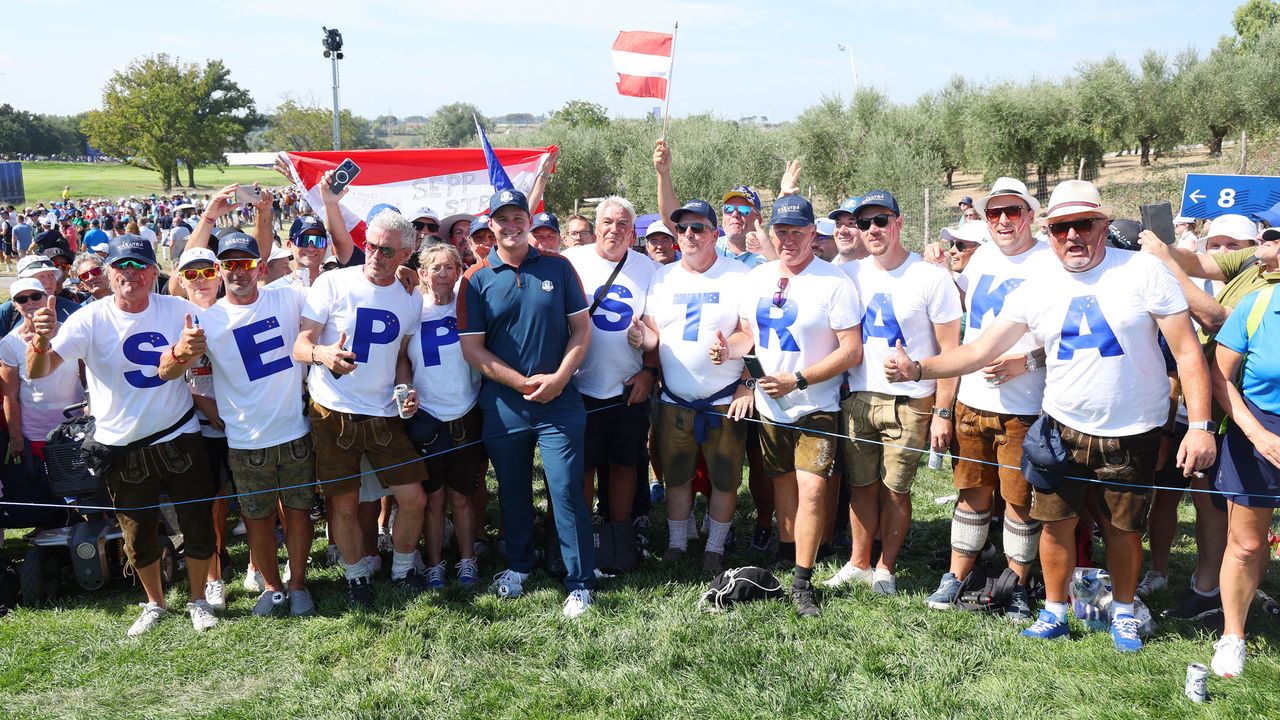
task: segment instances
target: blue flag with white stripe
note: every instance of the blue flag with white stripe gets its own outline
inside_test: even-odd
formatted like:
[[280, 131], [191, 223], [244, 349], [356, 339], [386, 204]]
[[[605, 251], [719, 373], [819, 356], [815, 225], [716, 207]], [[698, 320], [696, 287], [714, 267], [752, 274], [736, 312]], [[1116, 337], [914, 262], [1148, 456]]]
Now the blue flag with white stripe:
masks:
[[496, 156], [478, 119], [473, 115], [477, 131], [480, 138], [485, 157], [489, 179], [495, 193], [505, 190], [514, 190], [515, 187]]

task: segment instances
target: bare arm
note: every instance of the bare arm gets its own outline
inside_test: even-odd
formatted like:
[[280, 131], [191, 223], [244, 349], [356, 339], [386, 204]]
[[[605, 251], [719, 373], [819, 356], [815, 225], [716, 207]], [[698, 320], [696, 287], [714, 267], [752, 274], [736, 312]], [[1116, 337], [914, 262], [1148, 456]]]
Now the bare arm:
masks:
[[[960, 321], [957, 319], [950, 322], [939, 324], [934, 324], [933, 330], [940, 354], [953, 350], [960, 345]], [[954, 402], [958, 386], [958, 376], [948, 378], [940, 378], [937, 383], [935, 403], [938, 407], [950, 408]]]
[[[1221, 327], [1230, 313], [1229, 309], [1220, 304], [1191, 279], [1173, 254], [1177, 249], [1167, 245], [1150, 231], [1143, 231], [1139, 237], [1144, 252], [1154, 255], [1163, 262], [1177, 280], [1188, 302], [1191, 316], [1210, 334], [1216, 333]], [[1217, 269], [1218, 265], [1205, 255], [1204, 259]]]
[[56, 316], [56, 296], [48, 296], [46, 307], [36, 311], [31, 318], [25, 319], [20, 332], [28, 344], [26, 356], [28, 376], [33, 379], [43, 378], [57, 370], [63, 362], [63, 358], [56, 352], [51, 350], [51, 342], [60, 328]]
[[324, 326], [315, 320], [304, 318], [301, 321], [300, 332], [293, 349], [292, 354], [294, 360], [309, 365], [322, 364], [330, 370], [341, 375], [350, 373], [355, 370], [354, 354], [345, 348], [346, 338], [345, 332], [340, 333], [338, 341], [333, 345], [326, 346], [317, 343]]
[[172, 345], [169, 351], [162, 353], [158, 369], [159, 377], [166, 382], [179, 378], [197, 360], [205, 353], [206, 343], [203, 329], [193, 324], [191, 316], [187, 314], [184, 328], [178, 341]]
[[898, 357], [886, 360], [885, 371], [891, 383], [912, 380], [959, 377], [976, 371], [1013, 346], [1029, 330], [1025, 324], [1012, 322], [1006, 319], [998, 319], [986, 329], [977, 341], [959, 346], [916, 364], [899, 348]]
[[0, 366], [0, 381], [3, 385], [4, 416], [6, 421], [9, 435], [9, 443], [8, 452], [10, 457], [21, 458], [25, 447], [25, 443], [22, 428], [22, 418], [19, 393], [21, 379], [17, 367], [5, 364]]
[[674, 233], [675, 227], [670, 217], [680, 205], [677, 199], [671, 177], [671, 170], [672, 158], [671, 153], [664, 140], [660, 139], [656, 141], [653, 157], [653, 164], [658, 178], [658, 212], [665, 225]]
[[270, 191], [255, 183], [260, 192], [259, 199], [254, 205], [256, 210], [255, 217], [254, 236], [258, 243], [259, 256], [264, 260], [269, 257], [273, 246], [273, 212], [272, 205], [274, 198]]
[[[1188, 420], [1193, 423], [1211, 421], [1210, 391], [1210, 379], [1204, 354], [1192, 328], [1188, 312], [1184, 311], [1166, 316], [1156, 316], [1156, 322], [1164, 336], [1176, 361], [1179, 381], [1181, 385], [1183, 397], [1188, 410]], [[1217, 450], [1213, 435], [1203, 430], [1189, 430], [1178, 449], [1177, 464], [1188, 477], [1192, 472], [1208, 468], [1214, 461]]]
[[328, 171], [321, 178], [319, 182], [319, 188], [326, 216], [325, 220], [333, 247], [334, 254], [340, 265], [344, 265], [349, 262], [354, 251], [355, 243], [346, 226], [340, 210], [340, 201], [347, 193], [349, 188], [345, 188], [336, 196], [330, 190], [330, 183], [332, 179], [333, 171]]
[[1223, 271], [1210, 255], [1175, 247], [1168, 247], [1169, 252], [1173, 260], [1182, 270], [1186, 274], [1192, 277], [1224, 282], [1228, 279]]
[[589, 314], [585, 309], [568, 317], [568, 322], [571, 334], [559, 367], [553, 374], [535, 374], [527, 379], [531, 391], [525, 394], [524, 398], [529, 401], [544, 403], [552, 401], [562, 392], [585, 357], [591, 338], [591, 324]]
[[533, 209], [538, 207], [542, 200], [551, 175], [551, 170], [555, 164], [559, 153], [558, 148], [553, 150], [541, 159], [537, 168], [535, 180], [527, 199], [529, 207]]

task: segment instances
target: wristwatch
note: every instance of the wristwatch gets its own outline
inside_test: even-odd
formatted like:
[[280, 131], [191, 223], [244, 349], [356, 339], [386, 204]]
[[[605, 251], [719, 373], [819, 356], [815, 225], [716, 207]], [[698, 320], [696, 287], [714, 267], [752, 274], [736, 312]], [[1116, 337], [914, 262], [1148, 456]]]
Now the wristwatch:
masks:
[[804, 377], [800, 371], [795, 371], [796, 388], [801, 391], [806, 390], [809, 385], [808, 380]]
[[1198, 422], [1189, 422], [1188, 425], [1189, 430], [1199, 430], [1212, 433], [1213, 431], [1211, 422], [1207, 421], [1200, 421]]
[[1028, 352], [1025, 357], [1025, 368], [1028, 373], [1034, 372], [1041, 367], [1041, 364], [1038, 362], [1033, 353]]
[[951, 420], [953, 415], [951, 408], [941, 407], [934, 407], [931, 412], [940, 419]]

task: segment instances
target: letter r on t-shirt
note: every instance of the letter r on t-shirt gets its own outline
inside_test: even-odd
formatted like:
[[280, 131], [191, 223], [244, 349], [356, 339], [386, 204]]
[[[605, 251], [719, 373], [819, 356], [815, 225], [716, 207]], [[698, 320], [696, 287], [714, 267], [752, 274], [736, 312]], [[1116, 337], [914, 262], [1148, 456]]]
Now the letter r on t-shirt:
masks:
[[[800, 348], [789, 331], [789, 327], [796, 321], [798, 313], [798, 307], [792, 300], [785, 300], [782, 307], [778, 308], [771, 298], [760, 298], [758, 301], [756, 318], [759, 329], [759, 342], [762, 348], [770, 348], [770, 338], [772, 334], [777, 334], [780, 351], [799, 352]], [[781, 312], [775, 315], [776, 310]]]
[[292, 365], [292, 359], [286, 355], [267, 363], [263, 363], [263, 356], [270, 352], [284, 347], [285, 343], [282, 334], [278, 333], [258, 341], [258, 336], [268, 331], [279, 329], [281, 323], [274, 316], [234, 329], [232, 333], [243, 362], [249, 381], [255, 381], [289, 369]]
[[377, 344], [391, 344], [400, 335], [400, 325], [398, 317], [392, 312], [378, 308], [357, 308], [351, 351], [355, 354], [357, 363], [368, 363], [370, 346]]

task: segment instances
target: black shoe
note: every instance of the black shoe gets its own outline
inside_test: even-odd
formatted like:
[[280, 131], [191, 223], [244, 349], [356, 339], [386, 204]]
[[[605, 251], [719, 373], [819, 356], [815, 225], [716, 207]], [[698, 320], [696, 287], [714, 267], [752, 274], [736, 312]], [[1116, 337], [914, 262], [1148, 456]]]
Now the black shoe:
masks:
[[1222, 612], [1221, 593], [1208, 597], [1200, 594], [1190, 587], [1183, 595], [1176, 607], [1164, 611], [1161, 616], [1166, 619], [1173, 619], [1185, 621], [1197, 621]]
[[797, 615], [801, 617], [818, 617], [821, 613], [820, 607], [818, 606], [814, 590], [811, 584], [806, 583], [802, 586], [793, 585], [791, 589], [791, 596], [796, 607]]
[[754, 529], [749, 550], [756, 553], [766, 553], [772, 533], [772, 527], [762, 527], [758, 526]]
[[428, 589], [428, 580], [426, 576], [420, 573], [415, 569], [411, 569], [402, 577], [392, 579], [392, 585], [397, 588], [409, 590], [415, 592], [422, 592]]
[[1005, 613], [1006, 617], [1010, 619], [1019, 621], [1032, 619], [1034, 610], [1028, 589], [1024, 585], [1015, 586], [1007, 603]]
[[370, 609], [373, 605], [373, 597], [371, 585], [368, 577], [359, 577], [347, 581], [348, 586], [347, 595], [350, 603], [354, 606], [365, 609]]
[[684, 558], [687, 551], [684, 549], [668, 547], [665, 552], [662, 558], [662, 562], [665, 564], [672, 565], [681, 562]]

